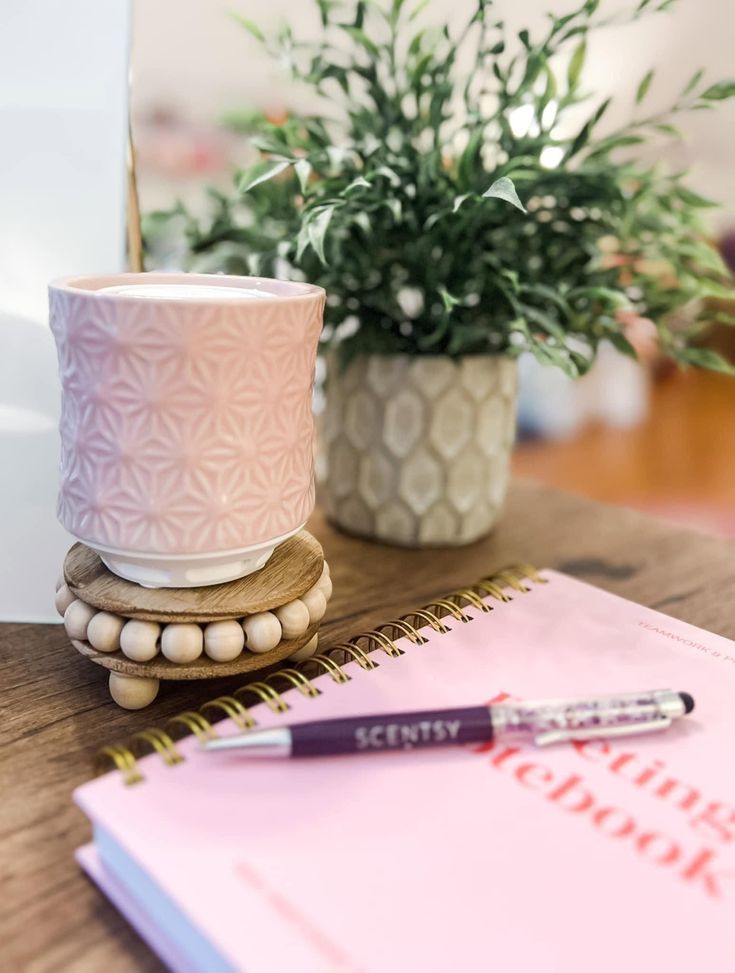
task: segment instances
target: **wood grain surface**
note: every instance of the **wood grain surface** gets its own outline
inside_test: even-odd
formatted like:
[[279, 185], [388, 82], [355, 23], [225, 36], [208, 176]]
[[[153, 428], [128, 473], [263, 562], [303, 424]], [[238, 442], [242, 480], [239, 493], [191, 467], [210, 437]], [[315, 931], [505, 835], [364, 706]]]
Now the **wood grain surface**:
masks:
[[146, 588], [118, 577], [108, 570], [96, 553], [81, 543], [74, 544], [68, 553], [64, 565], [64, 576], [73, 593], [84, 602], [94, 607], [128, 617], [160, 622], [204, 622], [236, 618], [282, 606], [304, 594], [319, 579], [323, 564], [322, 545], [307, 531], [303, 530], [279, 546], [263, 569], [255, 573], [224, 584], [194, 588]]
[[[289, 640], [283, 640], [273, 649], [264, 653], [255, 653], [245, 650], [234, 660], [223, 662], [216, 662], [203, 654], [193, 662], [186, 665], [171, 662], [160, 654], [148, 662], [134, 662], [121, 652], [105, 653], [97, 651], [86, 641], [71, 640], [70, 649], [75, 650], [99, 667], [124, 674], [171, 681], [208, 679], [261, 672], [284, 660], [307, 644], [319, 628], [319, 623], [313, 623], [302, 637]], [[165, 687], [161, 687], [161, 692], [166, 692]]]
[[[143, 713], [121, 711], [111, 700], [97, 670], [70, 648], [62, 626], [4, 625], [0, 631], [0, 671], [2, 675], [2, 732], [0, 736], [0, 768], [2, 848], [0, 855], [0, 968], [19, 973], [159, 973], [163, 968], [111, 906], [81, 874], [73, 859], [73, 849], [90, 838], [90, 825], [71, 802], [72, 789], [90, 777], [93, 755], [102, 743], [118, 740], [243, 683], [242, 676], [208, 683], [179, 683], [163, 694]], [[316, 514], [309, 526], [323, 545], [334, 583], [334, 594], [322, 626], [322, 649], [516, 561], [558, 568], [601, 587], [726, 636], [735, 637], [735, 547], [725, 541], [671, 527], [633, 512], [604, 506], [530, 483], [517, 482], [512, 489], [504, 519], [489, 538], [462, 549], [422, 551], [389, 548], [337, 534]], [[247, 917], [243, 916], [243, 934], [247, 935]]]

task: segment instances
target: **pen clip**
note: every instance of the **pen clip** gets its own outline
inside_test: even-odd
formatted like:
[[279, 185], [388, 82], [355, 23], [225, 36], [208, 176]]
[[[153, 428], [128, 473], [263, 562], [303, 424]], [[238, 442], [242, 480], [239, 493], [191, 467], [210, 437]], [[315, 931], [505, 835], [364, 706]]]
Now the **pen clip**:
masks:
[[563, 742], [591, 740], [605, 738], [615, 738], [662, 730], [671, 726], [672, 720], [667, 717], [660, 717], [655, 719], [641, 722], [614, 726], [599, 726], [595, 727], [551, 730], [539, 734], [534, 737], [534, 743], [538, 746], [545, 746]]

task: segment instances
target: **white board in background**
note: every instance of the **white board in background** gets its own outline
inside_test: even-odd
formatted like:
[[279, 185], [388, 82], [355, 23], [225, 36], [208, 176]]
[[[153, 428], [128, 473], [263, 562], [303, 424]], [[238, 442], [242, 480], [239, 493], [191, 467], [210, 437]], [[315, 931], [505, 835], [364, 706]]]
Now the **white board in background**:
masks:
[[129, 0], [26, 0], [22, 3], [3, 3], [0, 13], [0, 621], [59, 621], [53, 607], [54, 581], [71, 540], [55, 520], [58, 479], [58, 423], [59, 393], [55, 352], [48, 325], [46, 285], [50, 279], [67, 274], [120, 271], [125, 267], [126, 187], [125, 166], [128, 113], [128, 81], [131, 15]]

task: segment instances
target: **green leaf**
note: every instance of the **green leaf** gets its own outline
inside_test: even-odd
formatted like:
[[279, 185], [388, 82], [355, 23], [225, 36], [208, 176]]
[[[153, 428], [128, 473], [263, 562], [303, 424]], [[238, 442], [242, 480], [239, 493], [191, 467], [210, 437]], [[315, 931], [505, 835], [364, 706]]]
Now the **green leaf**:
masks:
[[690, 259], [701, 268], [705, 269], [723, 278], [727, 276], [727, 268], [717, 249], [707, 241], [692, 240], [679, 241], [676, 247], [676, 257], [685, 257]]
[[529, 31], [526, 29], [524, 29], [519, 32], [518, 36], [521, 42], [527, 51], [531, 49], [531, 44], [529, 35]]
[[729, 362], [717, 352], [708, 348], [679, 348], [674, 353], [677, 360], [683, 363], [706, 369], [731, 375], [735, 375], [735, 366]]
[[517, 194], [512, 180], [507, 177], [501, 177], [495, 181], [482, 195], [484, 197], [497, 198], [506, 201], [520, 210], [525, 213], [526, 209]]
[[675, 126], [669, 123], [658, 123], [653, 126], [655, 130], [667, 135], [678, 138], [683, 138], [681, 131]]
[[255, 187], [277, 176], [292, 164], [290, 160], [281, 159], [283, 160], [267, 160], [259, 162], [240, 174], [237, 183], [237, 188], [239, 192], [243, 194], [247, 193]]
[[482, 166], [481, 154], [482, 146], [486, 136], [483, 126], [478, 126], [469, 139], [467, 144], [458, 161], [457, 167], [460, 185], [463, 188], [476, 185], [476, 169]]
[[606, 306], [616, 309], [630, 308], [630, 302], [626, 295], [621, 291], [606, 287], [600, 286], [586, 286], [574, 289], [571, 293], [569, 297], [581, 297], [587, 300], [602, 302]]
[[614, 136], [604, 140], [593, 147], [586, 157], [588, 159], [596, 158], [600, 156], [608, 153], [615, 149], [627, 146], [640, 144], [644, 141], [642, 137], [637, 135], [621, 135], [619, 136]]
[[392, 26], [396, 26], [400, 18], [401, 10], [406, 0], [393, 0], [390, 13], [390, 22]]
[[585, 38], [578, 45], [572, 55], [567, 71], [567, 80], [569, 91], [573, 90], [577, 85], [585, 62], [587, 47]]
[[398, 188], [401, 184], [401, 179], [393, 169], [386, 165], [381, 165], [374, 170], [373, 175], [381, 175], [386, 177], [393, 188]]
[[373, 60], [380, 60], [380, 50], [377, 44], [372, 41], [360, 28], [352, 26], [344, 26], [343, 28], [353, 39], [353, 40], [369, 53]]
[[408, 46], [408, 55], [411, 57], [415, 57], [421, 49], [422, 43], [426, 30], [422, 29], [413, 37]]
[[441, 286], [437, 288], [441, 297], [445, 310], [450, 311], [454, 307], [460, 304], [460, 299], [449, 293], [449, 292], [445, 287]]
[[544, 66], [544, 72], [546, 76], [546, 84], [543, 96], [543, 104], [545, 105], [555, 98], [557, 93], [557, 87], [555, 75], [547, 63]]
[[326, 233], [334, 213], [335, 206], [326, 206], [317, 211], [313, 211], [316, 215], [308, 223], [308, 240], [323, 265], [327, 263], [324, 250], [324, 244]]
[[280, 144], [270, 136], [265, 137], [255, 136], [250, 139], [250, 144], [261, 152], [271, 155], [282, 156], [285, 149], [287, 152], [287, 146]]
[[701, 93], [700, 97], [709, 101], [715, 101], [724, 100], [729, 98], [735, 96], [735, 80], [728, 80], [719, 82], [711, 86]]
[[409, 20], [415, 20], [429, 4], [432, 0], [420, 0], [416, 5], [411, 12], [409, 16]]
[[329, 16], [335, 0], [316, 0], [318, 6], [320, 11], [320, 17], [322, 26], [327, 28], [329, 21]]
[[522, 312], [526, 320], [540, 327], [543, 331], [557, 339], [561, 343], [565, 342], [566, 333], [563, 327], [550, 315], [541, 309], [527, 305], [521, 305]]
[[438, 345], [447, 333], [450, 321], [449, 314], [444, 313], [433, 330], [427, 334], [417, 336], [417, 346], [422, 351], [428, 351]]
[[243, 27], [255, 38], [262, 43], [266, 43], [266, 38], [263, 32], [257, 24], [249, 18], [235, 11], [230, 12], [231, 17]]
[[366, 0], [357, 0], [355, 11], [355, 17], [352, 26], [359, 29], [362, 29], [365, 19], [366, 5]]
[[711, 279], [706, 279], [703, 281], [699, 279], [699, 296], [703, 298], [709, 297], [720, 298], [728, 300], [735, 300], [735, 287], [731, 284], [723, 284]]
[[565, 155], [566, 159], [573, 157], [588, 142], [592, 126], [592, 120], [588, 120], [576, 136], [570, 146]]
[[635, 348], [622, 332], [611, 332], [606, 333], [605, 337], [617, 350], [634, 360], [637, 360], [637, 353]]
[[676, 186], [674, 191], [676, 196], [684, 202], [691, 206], [699, 208], [705, 208], [716, 207], [718, 203], [700, 195], [680, 184]]
[[454, 199], [452, 207], [452, 213], [456, 213], [465, 201], [472, 195], [468, 193], [459, 195]]
[[354, 191], [360, 188], [371, 188], [372, 184], [362, 176], [358, 176], [341, 191], [341, 195], [345, 195]]
[[645, 97], [649, 89], [654, 76], [654, 69], [650, 69], [644, 76], [638, 86], [635, 97], [636, 104], [640, 104]]
[[594, 127], [601, 119], [604, 115], [612, 100], [612, 97], [608, 97], [598, 106], [591, 119], [591, 127]]
[[302, 194], [306, 192], [307, 187], [310, 176], [313, 170], [311, 163], [306, 158], [301, 158], [294, 164], [294, 168]]
[[698, 85], [704, 74], [704, 69], [698, 69], [692, 76], [682, 91], [682, 96], [685, 96], [693, 91]]
[[400, 200], [395, 198], [386, 198], [380, 205], [389, 209], [395, 222], [398, 223], [402, 220], [402, 206]]

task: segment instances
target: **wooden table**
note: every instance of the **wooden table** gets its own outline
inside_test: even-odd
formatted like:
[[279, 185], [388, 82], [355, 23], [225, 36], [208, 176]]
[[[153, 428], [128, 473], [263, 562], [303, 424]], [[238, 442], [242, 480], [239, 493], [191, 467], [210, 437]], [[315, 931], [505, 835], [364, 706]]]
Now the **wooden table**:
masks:
[[[164, 688], [159, 699], [144, 713], [121, 712], [109, 699], [105, 677], [70, 646], [61, 626], [5, 625], [0, 632], [0, 662], [3, 718], [0, 739], [0, 825], [2, 836], [0, 863], [0, 968], [17, 973], [160, 971], [162, 967], [102, 896], [83, 878], [72, 857], [74, 848], [89, 838], [89, 824], [71, 803], [71, 790], [90, 776], [92, 757], [97, 748], [187, 708], [234, 687], [233, 680]], [[513, 487], [504, 519], [491, 537], [470, 547], [453, 550], [413, 551], [380, 546], [336, 534], [317, 514], [309, 527], [322, 542], [333, 573], [334, 595], [323, 629], [322, 647], [424, 603], [446, 591], [515, 561], [551, 566], [725, 636], [735, 637], [735, 546], [724, 541], [670, 527], [630, 511], [607, 507], [522, 481]]]

